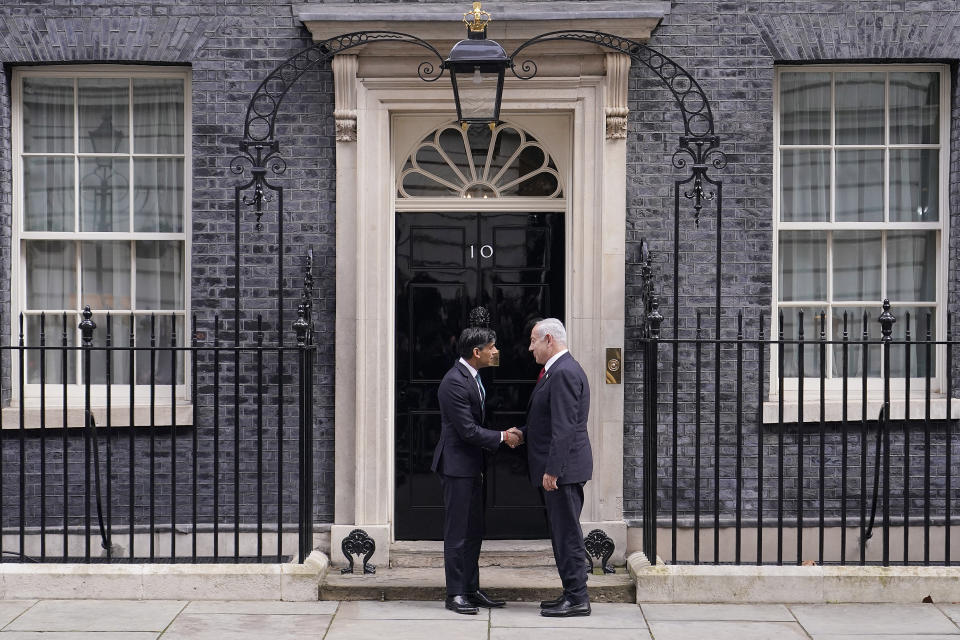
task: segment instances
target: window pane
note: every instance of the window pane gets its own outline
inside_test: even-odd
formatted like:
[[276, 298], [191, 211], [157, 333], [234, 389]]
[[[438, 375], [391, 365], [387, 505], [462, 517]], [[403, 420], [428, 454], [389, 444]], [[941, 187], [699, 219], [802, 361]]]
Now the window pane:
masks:
[[827, 245], [825, 232], [801, 232], [784, 232], [780, 233], [779, 254], [779, 300], [826, 300], [826, 259]]
[[125, 158], [99, 158], [80, 158], [80, 223], [81, 231], [129, 231], [129, 160]]
[[24, 213], [23, 228], [27, 231], [74, 231], [74, 158], [57, 158], [27, 157], [23, 159], [24, 175]]
[[[868, 341], [878, 341], [880, 337], [880, 326], [877, 320], [880, 311], [874, 307], [833, 307], [832, 314], [833, 339], [842, 343], [844, 327], [844, 314], [846, 313], [847, 338], [848, 338], [846, 375], [851, 378], [862, 377], [864, 368], [863, 358], [864, 354], [863, 345], [853, 343], [863, 340], [864, 326], [866, 326]], [[868, 377], [880, 376], [881, 350], [878, 344], [868, 346], [866, 368]], [[833, 377], [842, 378], [844, 374], [843, 344], [835, 344], [833, 348]], [[864, 325], [864, 316], [866, 312], [866, 325]]]
[[[76, 383], [76, 351], [67, 351], [56, 349], [41, 353], [41, 350], [29, 350], [26, 354], [26, 375], [28, 383], [39, 384], [43, 380], [45, 384], [62, 384], [64, 380], [63, 371], [66, 365], [66, 383]], [[26, 346], [41, 346], [41, 325], [43, 325], [44, 345], [50, 347], [62, 347], [65, 334], [67, 346], [76, 346], [76, 328], [79, 322], [79, 317], [72, 313], [66, 315], [66, 327], [63, 314], [51, 314], [44, 317], [31, 315], [25, 317], [26, 333]], [[41, 372], [41, 360], [45, 369]]]
[[66, 241], [25, 241], [26, 280], [26, 301], [28, 309], [77, 309], [75, 262], [75, 243]]
[[838, 151], [836, 153], [837, 186], [836, 191], [836, 221], [843, 222], [883, 221], [883, 150]]
[[184, 123], [184, 82], [179, 79], [145, 79], [133, 79], [134, 136], [135, 134], [134, 151], [140, 153], [178, 154], [183, 153]]
[[935, 72], [925, 73], [890, 73], [890, 144], [939, 144], [939, 103], [940, 97], [939, 74]]
[[[890, 311], [896, 316], [896, 322], [893, 327], [893, 340], [898, 341], [905, 341], [906, 331], [909, 325], [911, 343], [926, 340], [927, 323], [929, 318], [931, 330], [931, 339], [936, 340], [936, 321], [933, 307], [895, 307]], [[922, 377], [926, 375], [927, 361], [927, 350], [925, 345], [911, 345], [909, 349], [903, 344], [891, 344], [891, 376], [898, 377], [904, 377], [908, 370], [906, 363], [909, 357], [909, 377]], [[932, 345], [929, 350], [930, 360], [930, 377], [935, 377], [936, 346]], [[921, 386], [917, 391], [924, 391]]]
[[890, 150], [890, 220], [902, 222], [934, 222], [939, 220], [939, 151], [934, 149], [918, 149], [902, 150]]
[[830, 73], [809, 73], [787, 72], [780, 75], [781, 144], [830, 144]]
[[835, 232], [833, 236], [833, 300], [853, 300], [866, 301], [879, 300], [881, 296], [881, 261], [882, 251], [881, 232]]
[[[803, 316], [803, 372], [804, 377], [818, 377], [820, 373], [819, 345], [815, 344], [819, 341], [820, 325], [820, 316], [819, 312], [804, 311]], [[782, 308], [783, 320], [782, 327], [784, 340], [800, 340], [800, 310], [796, 308]], [[798, 377], [800, 371], [799, 367], [801, 346], [798, 342], [784, 345], [783, 369], [785, 377]]]
[[884, 73], [837, 73], [835, 77], [836, 93], [836, 144], [883, 144], [884, 114]]
[[73, 130], [74, 122], [73, 111], [74, 95], [72, 78], [23, 78], [23, 150], [27, 153], [68, 153], [74, 151]]
[[81, 242], [82, 277], [82, 296], [81, 305], [89, 305], [92, 309], [103, 310], [130, 309], [130, 242]]
[[888, 233], [887, 246], [887, 296], [893, 301], [918, 301], [931, 302], [935, 301], [936, 274], [937, 236], [936, 231], [920, 232], [892, 231]]
[[[91, 383], [96, 384], [107, 384], [107, 353], [106, 349], [108, 332], [110, 336], [110, 343], [112, 347], [128, 347], [131, 324], [131, 317], [127, 315], [110, 314], [109, 328], [106, 315], [94, 314], [93, 319], [98, 328], [94, 331], [93, 348], [91, 352]], [[110, 350], [110, 384], [129, 384], [130, 376], [129, 366], [131, 357], [130, 351], [123, 349]]]
[[[136, 316], [136, 344], [140, 347], [149, 347], [152, 339], [158, 349], [154, 351], [152, 361], [153, 381], [157, 384], [170, 384], [172, 371], [172, 353], [176, 358], [176, 383], [183, 384], [183, 352], [169, 350], [175, 325], [177, 346], [183, 346], [183, 317], [165, 316], [155, 316], [155, 321], [149, 316]], [[136, 384], [151, 384], [151, 351], [138, 351], [136, 355]]]
[[179, 232], [183, 230], [183, 177], [184, 167], [182, 159], [168, 158], [136, 158], [134, 162], [134, 182], [135, 232]]
[[782, 150], [781, 155], [781, 220], [786, 222], [805, 221], [828, 221], [830, 212], [830, 150]]
[[79, 122], [78, 142], [80, 153], [125, 153], [129, 151], [128, 93], [128, 79], [98, 78], [78, 78]]
[[183, 243], [176, 241], [137, 241], [136, 246], [136, 308], [143, 310], [179, 310], [184, 308], [183, 255]]

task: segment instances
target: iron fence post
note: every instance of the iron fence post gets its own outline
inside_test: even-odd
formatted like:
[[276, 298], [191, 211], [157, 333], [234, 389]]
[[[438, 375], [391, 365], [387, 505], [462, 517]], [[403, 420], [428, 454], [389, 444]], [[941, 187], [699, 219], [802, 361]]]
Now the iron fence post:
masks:
[[884, 299], [882, 305], [882, 311], [878, 319], [881, 325], [882, 340], [883, 382], [883, 406], [881, 414], [883, 418], [878, 426], [881, 431], [883, 442], [883, 460], [882, 464], [884, 477], [883, 498], [883, 526], [882, 549], [882, 566], [889, 566], [890, 518], [890, 446], [889, 429], [890, 417], [889, 413], [890, 403], [890, 344], [892, 340], [892, 328], [896, 320], [890, 310], [891, 306], [888, 299]]
[[644, 523], [643, 544], [644, 552], [652, 565], [657, 564], [657, 446], [658, 424], [657, 420], [658, 394], [658, 347], [660, 336], [660, 329], [664, 318], [659, 311], [659, 299], [653, 295], [651, 302], [651, 310], [646, 316], [648, 334], [645, 343], [644, 370], [644, 444], [643, 448], [644, 480]]
[[83, 372], [84, 380], [84, 424], [85, 430], [84, 465], [84, 555], [86, 562], [90, 562], [91, 558], [90, 539], [91, 528], [90, 497], [90, 483], [91, 479], [90, 466], [92, 418], [91, 409], [91, 352], [93, 335], [96, 325], [92, 320], [92, 313], [88, 304], [82, 311], [83, 318], [80, 323]]
[[310, 551], [312, 544], [312, 478], [309, 473], [311, 451], [308, 447], [310, 427], [309, 420], [309, 395], [308, 382], [310, 377], [308, 373], [309, 361], [307, 343], [310, 326], [306, 317], [306, 304], [298, 304], [297, 319], [293, 325], [296, 335], [298, 352], [299, 384], [298, 392], [299, 404], [299, 490], [299, 562], [303, 562]]

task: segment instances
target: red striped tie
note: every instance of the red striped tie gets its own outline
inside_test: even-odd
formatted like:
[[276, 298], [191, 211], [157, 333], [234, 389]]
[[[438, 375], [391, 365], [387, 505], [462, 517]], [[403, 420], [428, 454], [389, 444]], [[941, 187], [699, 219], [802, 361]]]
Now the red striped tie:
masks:
[[545, 374], [545, 368], [542, 368], [538, 375], [537, 382], [539, 383], [544, 376]]

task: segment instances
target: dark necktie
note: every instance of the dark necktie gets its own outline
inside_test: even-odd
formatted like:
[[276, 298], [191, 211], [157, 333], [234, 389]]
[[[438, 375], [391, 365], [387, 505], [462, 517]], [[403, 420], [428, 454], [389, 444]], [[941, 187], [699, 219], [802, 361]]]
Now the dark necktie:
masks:
[[485, 420], [485, 404], [486, 392], [479, 374], [475, 377], [479, 388], [481, 402], [482, 422]]
[[538, 375], [537, 382], [539, 383], [544, 376], [545, 374], [545, 368], [542, 368]]

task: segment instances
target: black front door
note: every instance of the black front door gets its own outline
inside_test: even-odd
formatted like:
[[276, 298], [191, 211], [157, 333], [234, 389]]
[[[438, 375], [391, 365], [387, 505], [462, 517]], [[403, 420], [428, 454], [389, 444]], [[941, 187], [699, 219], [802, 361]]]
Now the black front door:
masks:
[[[445, 372], [457, 361], [456, 340], [474, 306], [487, 307], [501, 354], [499, 367], [481, 370], [487, 394], [487, 428], [501, 430], [524, 423], [527, 402], [540, 368], [527, 351], [529, 342], [528, 323], [535, 318], [564, 316], [564, 244], [563, 215], [559, 213], [401, 213], [397, 214], [396, 294], [396, 405], [395, 458], [396, 479], [395, 536], [402, 540], [442, 540], [443, 509], [439, 480], [429, 469], [441, 429], [436, 389]], [[485, 476], [486, 537], [504, 539], [547, 538], [547, 525], [539, 491], [529, 482], [524, 447], [513, 450], [503, 444], [495, 454], [488, 455]]]

